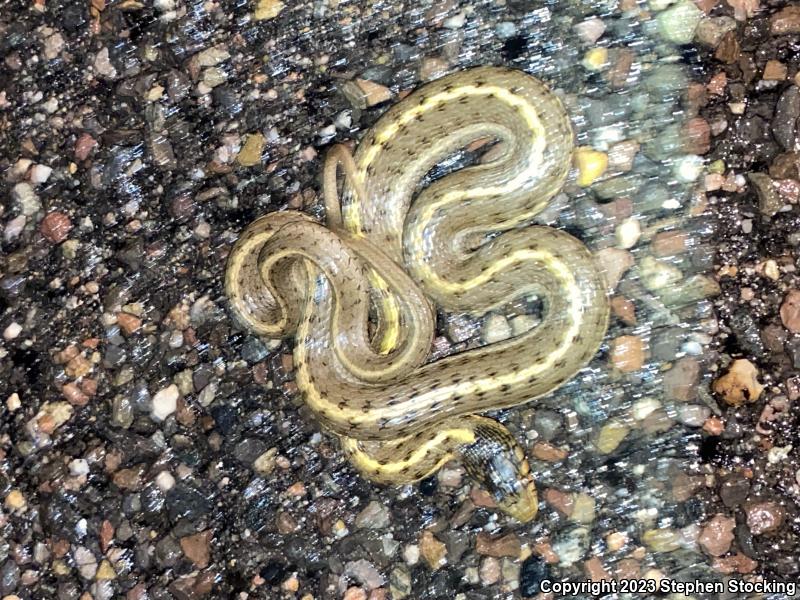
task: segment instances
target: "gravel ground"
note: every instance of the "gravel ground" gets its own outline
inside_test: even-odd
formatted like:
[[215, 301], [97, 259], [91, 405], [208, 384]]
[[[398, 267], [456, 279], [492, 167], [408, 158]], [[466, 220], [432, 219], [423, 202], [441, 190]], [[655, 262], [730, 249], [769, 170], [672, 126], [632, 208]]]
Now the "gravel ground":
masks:
[[[800, 42], [800, 11], [757, 0], [602, 1], [426, 0], [408, 5], [328, 0], [222, 3], [175, 0], [47, 3], [0, 1], [0, 168], [0, 189], [0, 598], [153, 598], [455, 598], [472, 599], [542, 597], [540, 582], [631, 579], [683, 581], [798, 575], [798, 422], [790, 404], [799, 396], [800, 287], [796, 276], [799, 105], [796, 56]], [[552, 83], [573, 117], [579, 149], [570, 182], [539, 221], [567, 229], [594, 249], [612, 288], [613, 321], [600, 355], [578, 378], [540, 403], [497, 414], [527, 447], [542, 499], [539, 518], [526, 526], [503, 517], [455, 464], [416, 486], [384, 490], [361, 479], [344, 463], [335, 440], [319, 430], [295, 393], [290, 342], [255, 339], [231, 324], [220, 285], [226, 256], [241, 229], [264, 212], [291, 207], [320, 215], [320, 158], [331, 141], [356, 140], [398, 96], [427, 80], [475, 63], [519, 67]], [[445, 314], [435, 349], [441, 354], [482, 343], [535, 316], [535, 307], [480, 320]], [[464, 151], [457, 165], [476, 159]]]

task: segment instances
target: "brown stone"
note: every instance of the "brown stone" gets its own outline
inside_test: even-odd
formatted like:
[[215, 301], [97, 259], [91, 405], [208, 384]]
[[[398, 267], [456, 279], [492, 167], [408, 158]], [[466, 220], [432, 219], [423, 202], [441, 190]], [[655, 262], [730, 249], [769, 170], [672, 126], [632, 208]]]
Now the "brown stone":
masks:
[[535, 442], [533, 449], [533, 456], [538, 459], [548, 462], [559, 462], [566, 459], [568, 454], [567, 450], [562, 449], [545, 442]]
[[78, 386], [76, 383], [71, 382], [62, 386], [62, 394], [69, 403], [74, 406], [84, 406], [88, 404], [89, 398]]
[[736, 525], [735, 519], [722, 514], [716, 514], [704, 527], [698, 539], [700, 546], [711, 556], [719, 557], [728, 552], [734, 539], [734, 529]]
[[476, 546], [476, 552], [481, 555], [499, 558], [506, 557], [518, 558], [521, 551], [521, 543], [516, 534], [511, 533], [501, 536], [492, 536], [489, 534], [482, 532], [477, 535]]
[[735, 32], [732, 31], [725, 34], [715, 52], [714, 57], [719, 61], [726, 64], [732, 64], [736, 62], [740, 55], [740, 46]]
[[608, 78], [610, 86], [617, 89], [625, 87], [633, 65], [635, 54], [632, 50], [625, 48], [620, 48], [616, 53], [616, 58], [608, 73]]
[[298, 523], [291, 514], [282, 511], [278, 513], [276, 520], [276, 527], [279, 533], [284, 535], [292, 533], [298, 529]]
[[796, 152], [785, 152], [775, 157], [772, 162], [769, 168], [769, 175], [775, 179], [798, 179], [800, 176], [800, 153]]
[[800, 33], [800, 6], [796, 5], [789, 5], [771, 16], [770, 21], [770, 31], [772, 35], [796, 34]]
[[780, 314], [783, 325], [793, 333], [800, 333], [800, 290], [792, 289], [786, 295], [780, 307]]
[[639, 370], [643, 366], [645, 355], [645, 344], [641, 337], [634, 335], [626, 335], [615, 338], [611, 343], [610, 357], [612, 365], [621, 372], [628, 373]]
[[78, 161], [82, 161], [86, 159], [94, 148], [98, 145], [97, 141], [88, 133], [83, 133], [77, 140], [74, 149], [74, 153], [75, 157]]
[[210, 558], [210, 542], [213, 537], [213, 530], [206, 530], [196, 534], [180, 538], [180, 545], [184, 554], [197, 568], [202, 569], [208, 566]]
[[572, 495], [553, 488], [548, 488], [544, 490], [543, 499], [551, 506], [564, 515], [568, 517], [572, 514], [574, 506], [574, 500]]
[[764, 388], [757, 380], [758, 370], [748, 359], [738, 359], [733, 362], [729, 368], [727, 373], [716, 380], [713, 385], [714, 392], [721, 396], [729, 405], [739, 406], [745, 402], [756, 402]]
[[142, 320], [134, 315], [120, 311], [117, 316], [117, 322], [121, 329], [125, 334], [130, 335], [137, 331], [142, 326]]
[[782, 81], [786, 79], [788, 74], [788, 69], [786, 65], [777, 60], [768, 60], [765, 66], [763, 74], [763, 79], [769, 81]]
[[727, 76], [725, 72], [721, 71], [712, 77], [706, 87], [709, 94], [719, 96], [724, 94], [727, 86]]
[[607, 571], [598, 557], [592, 557], [584, 562], [584, 571], [587, 577], [591, 581], [601, 581], [605, 580], [607, 581], [612, 579], [611, 575]]
[[116, 486], [120, 488], [132, 491], [139, 491], [142, 487], [143, 482], [142, 480], [146, 467], [143, 463], [131, 468], [122, 469], [116, 472], [113, 477], [113, 481]]
[[711, 132], [709, 123], [703, 117], [696, 117], [687, 121], [683, 127], [684, 141], [683, 145], [686, 152], [693, 154], [701, 155], [705, 154], [710, 150]]
[[99, 535], [100, 547], [104, 554], [109, 547], [114, 535], [114, 528], [112, 524], [109, 520], [104, 520], [101, 525]]
[[59, 212], [51, 212], [44, 217], [40, 225], [40, 231], [44, 237], [53, 243], [60, 243], [67, 239], [68, 235], [72, 228], [72, 224], [70, 219], [66, 214]]
[[714, 569], [722, 573], [727, 574], [737, 573], [742, 574], [750, 573], [756, 569], [758, 563], [740, 552], [732, 556], [715, 559], [712, 564]]
[[421, 535], [419, 543], [421, 556], [432, 570], [437, 570], [446, 564], [447, 549], [445, 544], [437, 539], [430, 530], [425, 530]]
[[668, 231], [660, 232], [655, 235], [651, 243], [651, 248], [654, 255], [659, 257], [672, 256], [676, 256], [681, 254], [686, 251], [688, 244], [688, 236], [684, 231]]
[[611, 300], [611, 309], [614, 315], [627, 325], [636, 325], [635, 304], [623, 296], [614, 296]]
[[633, 558], [625, 558], [615, 563], [615, 577], [619, 580], [627, 579], [627, 580], [639, 578], [641, 573], [641, 563], [637, 560]]

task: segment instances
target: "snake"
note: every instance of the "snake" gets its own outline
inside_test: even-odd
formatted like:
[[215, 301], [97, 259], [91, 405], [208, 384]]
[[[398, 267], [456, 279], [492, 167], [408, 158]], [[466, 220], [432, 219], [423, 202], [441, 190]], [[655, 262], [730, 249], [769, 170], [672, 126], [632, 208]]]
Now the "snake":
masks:
[[[303, 402], [325, 430], [339, 437], [344, 456], [362, 476], [380, 485], [406, 485], [433, 475], [448, 461], [459, 460], [467, 473], [488, 492], [500, 510], [524, 523], [534, 519], [538, 510], [537, 490], [525, 450], [505, 425], [483, 413], [519, 406], [554, 391], [587, 365], [600, 348], [608, 325], [609, 307], [604, 276], [588, 247], [564, 230], [532, 223], [563, 187], [571, 169], [574, 137], [569, 117], [558, 95], [539, 79], [520, 70], [483, 65], [459, 71], [423, 85], [389, 108], [363, 136], [354, 152], [340, 142], [329, 149], [321, 171], [324, 223], [297, 209], [273, 211], [257, 219], [243, 230], [229, 253], [225, 276], [225, 290], [234, 319], [249, 332], [266, 339], [293, 338], [293, 374]], [[513, 302], [537, 298], [542, 306], [539, 324], [504, 339], [432, 359], [438, 315], [465, 315], [476, 320], [501, 312]], [[485, 148], [480, 158], [437, 177], [434, 170], [468, 148]]]

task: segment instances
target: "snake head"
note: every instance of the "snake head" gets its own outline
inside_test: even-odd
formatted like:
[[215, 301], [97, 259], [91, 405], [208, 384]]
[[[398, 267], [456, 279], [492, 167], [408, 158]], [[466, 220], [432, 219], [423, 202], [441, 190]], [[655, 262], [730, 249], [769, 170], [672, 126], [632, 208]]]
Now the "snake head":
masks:
[[522, 449], [507, 429], [495, 421], [481, 417], [472, 417], [478, 424], [474, 427], [475, 440], [462, 451], [463, 462], [469, 474], [475, 479], [489, 492], [501, 510], [523, 523], [534, 519], [538, 510], [538, 501], [536, 489], [532, 479], [528, 462]]
[[527, 459], [508, 461], [508, 457], [498, 453], [490, 462], [484, 483], [500, 509], [522, 523], [528, 522], [534, 519], [538, 511], [538, 498], [535, 485], [531, 477]]

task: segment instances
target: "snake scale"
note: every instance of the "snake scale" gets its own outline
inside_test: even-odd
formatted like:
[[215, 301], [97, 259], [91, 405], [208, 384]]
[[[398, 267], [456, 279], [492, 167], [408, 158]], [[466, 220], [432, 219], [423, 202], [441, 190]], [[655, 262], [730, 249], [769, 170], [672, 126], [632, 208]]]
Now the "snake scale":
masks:
[[[294, 336], [295, 378], [304, 401], [325, 428], [340, 437], [347, 458], [363, 476], [378, 483], [399, 484], [420, 480], [455, 457], [492, 494], [500, 509], [524, 522], [536, 517], [537, 495], [524, 451], [504, 425], [479, 413], [519, 405], [556, 389], [586, 364], [599, 349], [607, 327], [608, 305], [604, 280], [587, 248], [574, 237], [554, 228], [529, 224], [560, 190], [571, 166], [573, 132], [561, 101], [539, 80], [520, 71], [496, 67], [476, 67], [425, 84], [389, 109], [366, 134], [354, 153], [337, 144], [328, 152], [322, 176], [327, 223], [321, 224], [299, 211], [273, 212], [258, 219], [244, 230], [229, 255], [224, 286], [235, 318], [249, 331], [266, 338]], [[534, 294], [545, 306], [539, 326], [505, 340], [429, 361], [436, 327], [436, 310], [478, 316]], [[489, 140], [495, 142], [480, 163], [459, 169], [424, 185], [431, 170], [463, 148]]]

